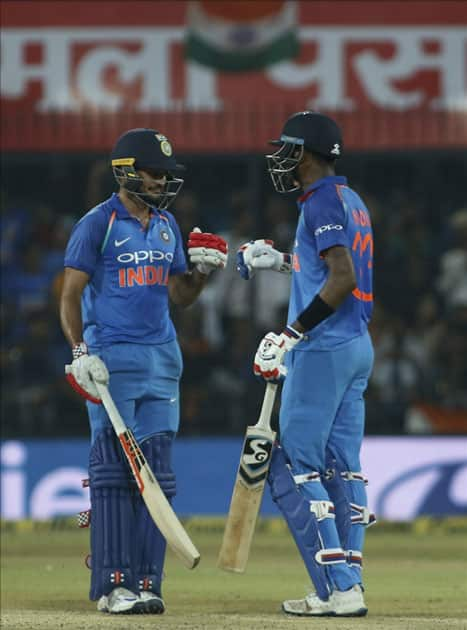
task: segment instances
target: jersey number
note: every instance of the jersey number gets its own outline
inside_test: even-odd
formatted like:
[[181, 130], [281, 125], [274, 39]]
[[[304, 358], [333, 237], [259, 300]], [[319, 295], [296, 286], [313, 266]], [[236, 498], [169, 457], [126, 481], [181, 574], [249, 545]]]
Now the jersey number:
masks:
[[[371, 233], [366, 233], [363, 237], [360, 229], [356, 233], [352, 247], [352, 251], [358, 251], [361, 259], [364, 258], [368, 269], [371, 269], [373, 265], [373, 238]], [[373, 301], [373, 294], [365, 292], [358, 286], [353, 292], [354, 297], [362, 301], [367, 301], [365, 302]]]

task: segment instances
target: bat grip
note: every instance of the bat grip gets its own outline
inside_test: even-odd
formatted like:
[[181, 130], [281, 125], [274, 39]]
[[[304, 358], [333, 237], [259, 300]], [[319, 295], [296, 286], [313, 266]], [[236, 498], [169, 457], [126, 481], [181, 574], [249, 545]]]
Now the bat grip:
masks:
[[278, 385], [275, 383], [267, 383], [259, 419], [256, 426], [259, 428], [270, 429], [270, 421], [275, 400], [276, 393]]

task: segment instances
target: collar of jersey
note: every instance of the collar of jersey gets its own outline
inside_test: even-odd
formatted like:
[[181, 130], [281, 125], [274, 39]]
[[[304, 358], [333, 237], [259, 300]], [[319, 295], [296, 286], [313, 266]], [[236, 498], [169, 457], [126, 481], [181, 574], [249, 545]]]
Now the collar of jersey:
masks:
[[347, 178], [344, 176], [326, 176], [314, 182], [307, 187], [302, 195], [298, 199], [298, 204], [304, 203], [312, 193], [320, 187], [324, 185], [330, 184], [347, 185]]
[[[121, 201], [117, 193], [114, 192], [111, 197], [110, 202], [111, 207], [116, 211], [118, 219], [130, 219], [134, 218], [129, 213], [127, 209]], [[151, 213], [154, 217], [158, 215], [165, 219], [161, 213], [152, 207], [151, 209]]]

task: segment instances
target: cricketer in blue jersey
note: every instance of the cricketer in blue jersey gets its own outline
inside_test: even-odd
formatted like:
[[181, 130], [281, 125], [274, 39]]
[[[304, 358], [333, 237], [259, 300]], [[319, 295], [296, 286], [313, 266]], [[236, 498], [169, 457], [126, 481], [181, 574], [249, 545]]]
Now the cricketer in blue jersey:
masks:
[[119, 185], [119, 191], [87, 213], [75, 226], [66, 249], [64, 283], [61, 301], [61, 321], [63, 330], [72, 348], [73, 359], [67, 377], [71, 385], [86, 398], [91, 430], [89, 469], [91, 504], [91, 600], [98, 600], [98, 611], [112, 613], [162, 613], [165, 607], [161, 592], [166, 543], [150, 516], [136, 487], [121, 447], [99, 398], [92, 376], [108, 375], [108, 388], [122, 417], [135, 436], [162, 489], [169, 500], [175, 495], [175, 476], [171, 467], [171, 448], [179, 423], [179, 383], [182, 371], [182, 357], [169, 313], [169, 300], [183, 306], [190, 306], [202, 290], [211, 271], [224, 268], [227, 258], [227, 244], [221, 237], [194, 228], [189, 237], [188, 252], [194, 270], [188, 271], [181, 234], [175, 218], [167, 209], [174, 200], [184, 182], [177, 174], [184, 168], [176, 162], [170, 142], [163, 134], [151, 129], [132, 129], [117, 140], [111, 156], [114, 175]]
[[238, 270], [246, 280], [259, 268], [292, 273], [287, 327], [281, 334], [268, 333], [258, 346], [253, 371], [267, 381], [284, 380], [279, 421], [281, 445], [275, 448], [271, 460], [269, 481], [273, 498], [284, 515], [311, 578], [314, 590], [304, 599], [283, 601], [282, 609], [288, 614], [304, 616], [362, 616], [368, 612], [363, 598], [361, 572], [364, 531], [375, 520], [368, 510], [364, 476], [361, 471], [359, 455], [364, 431], [364, 393], [373, 364], [373, 348], [367, 329], [373, 306], [372, 280], [373, 238], [369, 213], [362, 199], [348, 186], [346, 178], [335, 175], [334, 162], [342, 153], [341, 131], [332, 119], [318, 113], [306, 111], [295, 114], [285, 124], [276, 153], [267, 156], [268, 168], [277, 192], [287, 192], [302, 189], [302, 196], [298, 199], [299, 215], [293, 254], [284, 254], [274, 249], [272, 241], [260, 240], [244, 244], [237, 254]]

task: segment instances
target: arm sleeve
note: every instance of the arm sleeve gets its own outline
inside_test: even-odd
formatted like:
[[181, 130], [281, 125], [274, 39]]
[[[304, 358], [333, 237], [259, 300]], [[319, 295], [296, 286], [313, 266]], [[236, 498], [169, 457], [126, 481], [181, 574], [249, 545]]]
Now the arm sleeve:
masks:
[[72, 231], [65, 253], [64, 266], [74, 268], [84, 272], [92, 276], [94, 272], [101, 253], [100, 250], [105, 237], [105, 233], [108, 222], [108, 218], [104, 212], [97, 209], [86, 214], [75, 226]]
[[336, 192], [325, 190], [323, 192], [311, 197], [305, 205], [303, 210], [305, 223], [315, 240], [316, 247], [319, 254], [332, 247], [340, 245], [349, 248], [350, 245], [346, 231], [347, 217], [344, 207]]
[[170, 275], [175, 275], [180, 274], [186, 272], [187, 268], [186, 258], [184, 250], [182, 237], [180, 229], [175, 219], [171, 213], [167, 212], [168, 217], [170, 226], [175, 236], [176, 242], [174, 253], [174, 257], [171, 266], [170, 271]]

